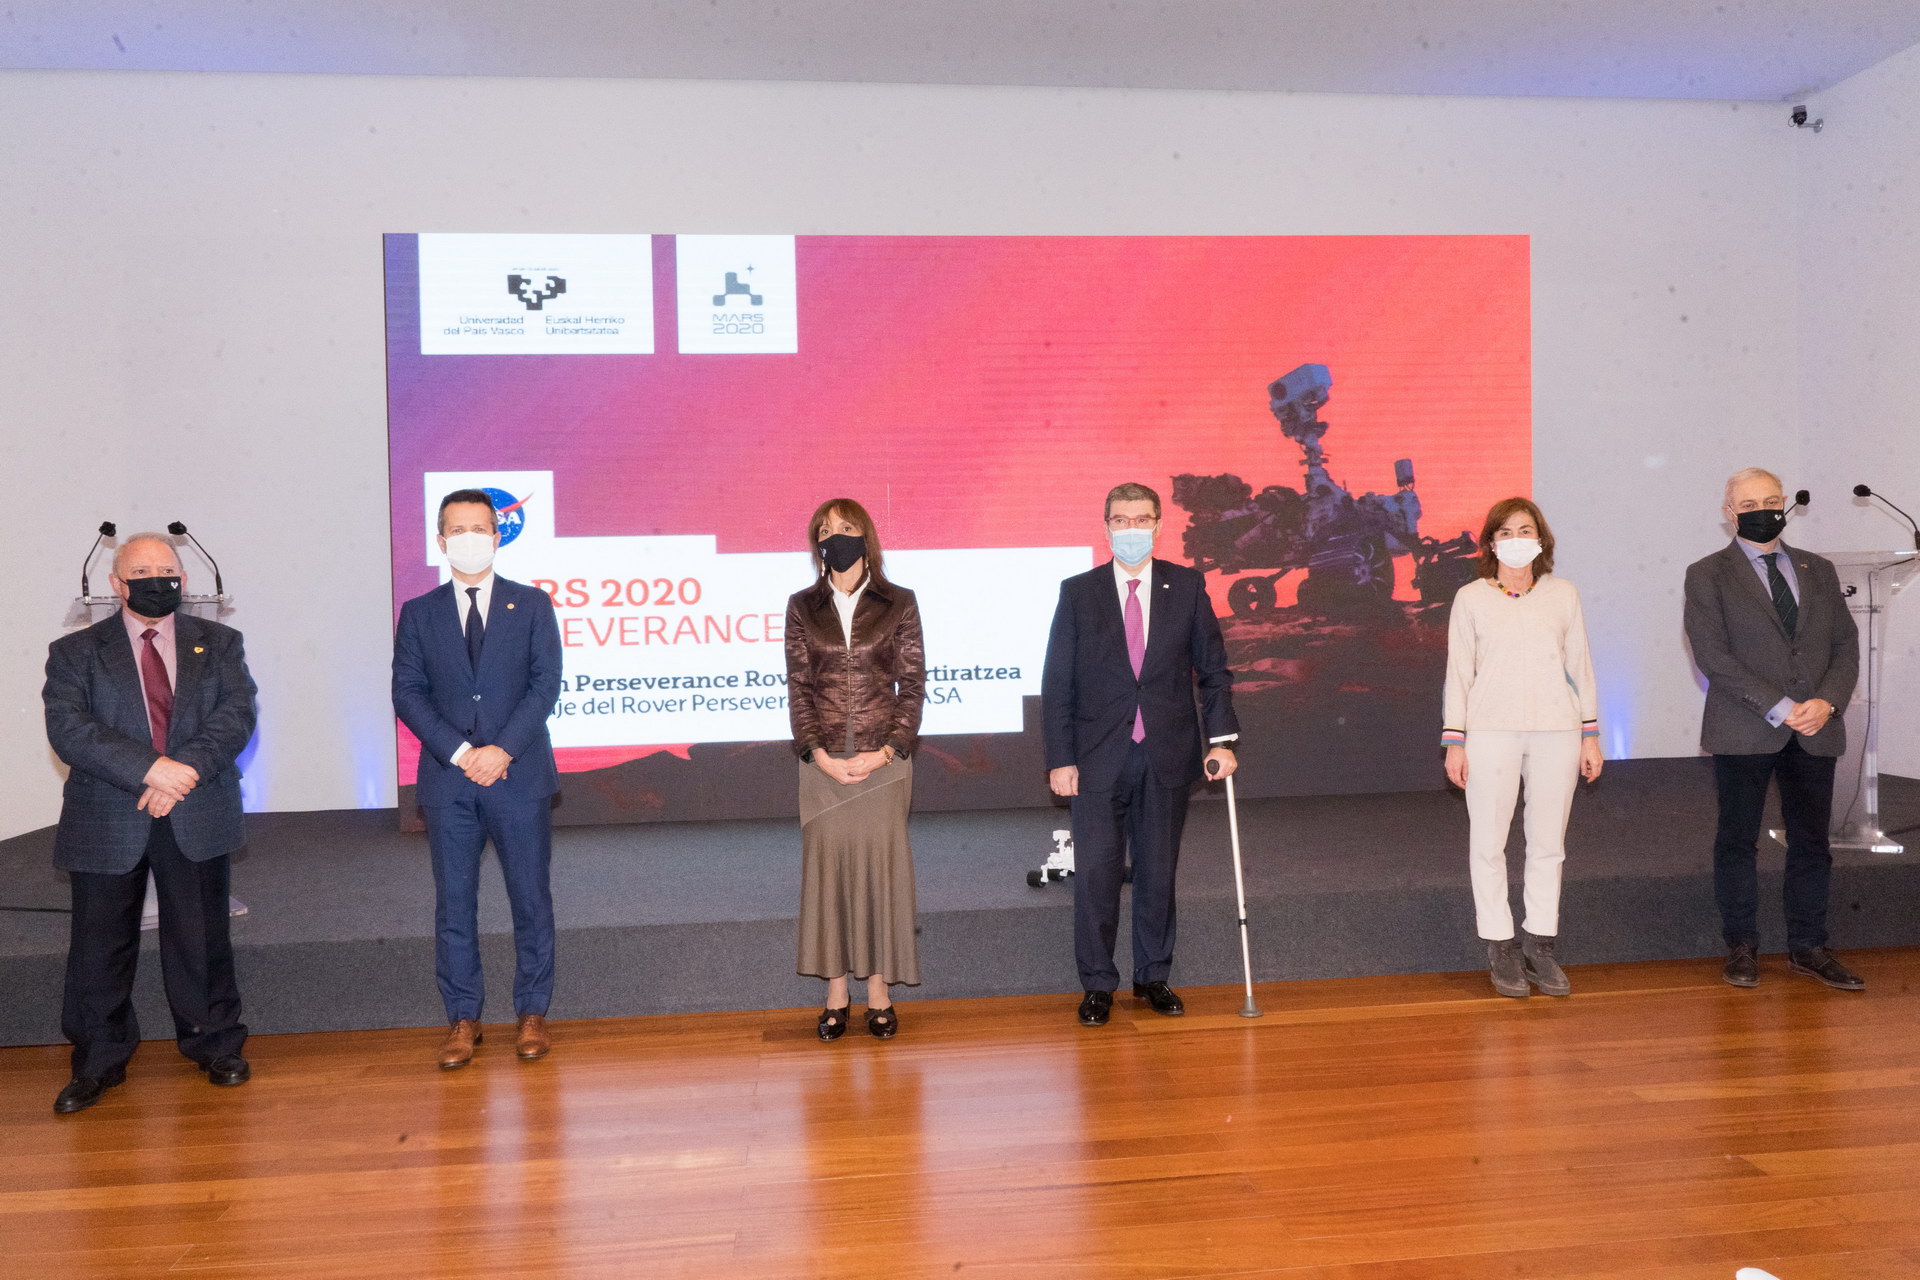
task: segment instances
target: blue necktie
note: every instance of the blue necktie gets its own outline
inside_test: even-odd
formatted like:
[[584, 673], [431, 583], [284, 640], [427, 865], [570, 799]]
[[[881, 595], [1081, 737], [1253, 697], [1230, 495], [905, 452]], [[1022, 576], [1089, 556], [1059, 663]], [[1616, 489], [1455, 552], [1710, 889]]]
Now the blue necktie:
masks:
[[1769, 588], [1774, 606], [1785, 631], [1790, 638], [1796, 633], [1798, 606], [1791, 590], [1776, 562], [1777, 553], [1764, 553], [1761, 557], [1766, 563]]

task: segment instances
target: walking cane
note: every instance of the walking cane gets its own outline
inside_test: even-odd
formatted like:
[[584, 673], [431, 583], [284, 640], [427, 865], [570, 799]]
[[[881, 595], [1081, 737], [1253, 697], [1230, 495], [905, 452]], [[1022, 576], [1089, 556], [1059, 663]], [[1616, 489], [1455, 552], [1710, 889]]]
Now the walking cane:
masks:
[[[1246, 1002], [1238, 1015], [1244, 1018], [1257, 1018], [1263, 1016], [1254, 999], [1247, 922], [1247, 916], [1237, 811], [1237, 801], [1233, 779], [1230, 774], [1225, 780], [1229, 817], [1230, 836], [1235, 878], [1240, 942], [1242, 952]], [[1220, 767], [1219, 760], [1208, 761], [1207, 769], [1210, 774], [1217, 774]]]

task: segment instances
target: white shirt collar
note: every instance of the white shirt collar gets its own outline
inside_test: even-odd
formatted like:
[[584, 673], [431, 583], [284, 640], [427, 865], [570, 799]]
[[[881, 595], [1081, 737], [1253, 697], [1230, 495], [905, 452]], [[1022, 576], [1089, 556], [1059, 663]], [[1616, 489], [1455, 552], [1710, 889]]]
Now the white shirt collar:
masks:
[[853, 642], [853, 620], [858, 602], [872, 579], [869, 574], [851, 593], [843, 592], [828, 579], [834, 605], [843, 629], [843, 636], [850, 649]]
[[496, 577], [495, 573], [491, 569], [480, 583], [471, 585], [478, 588], [478, 596], [466, 595], [471, 586], [456, 579], [449, 579], [454, 591], [459, 617], [463, 626], [470, 603], [477, 603], [480, 609], [483, 622], [490, 616], [490, 600]]

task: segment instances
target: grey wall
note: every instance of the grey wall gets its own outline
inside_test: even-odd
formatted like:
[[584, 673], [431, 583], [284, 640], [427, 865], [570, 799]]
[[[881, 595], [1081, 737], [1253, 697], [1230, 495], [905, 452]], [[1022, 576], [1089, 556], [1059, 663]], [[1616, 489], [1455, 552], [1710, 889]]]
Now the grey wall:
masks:
[[[1726, 536], [1715, 515], [1721, 476], [1748, 462], [1802, 474], [1799, 317], [1822, 301], [1803, 268], [1796, 194], [1809, 179], [1807, 137], [1785, 128], [1774, 106], [826, 85], [0, 72], [0, 230], [10, 285], [0, 319], [4, 462], [11, 499], [9, 601], [0, 615], [0, 837], [45, 825], [56, 817], [59, 776], [39, 728], [38, 669], [65, 605], [88, 530], [103, 517], [142, 527], [184, 518], [222, 558], [262, 692], [261, 745], [249, 771], [249, 803], [272, 811], [380, 805], [394, 798], [386, 676], [389, 618], [379, 234], [388, 231], [461, 230], [944, 233], [1528, 233], [1533, 239], [1537, 494], [1556, 523], [1563, 572], [1582, 587], [1595, 637], [1610, 751], [1651, 756], [1692, 753], [1699, 696], [1680, 641], [1679, 572]], [[1822, 537], [1856, 532], [1824, 508]], [[1900, 767], [1920, 773], [1920, 744], [1909, 744]], [[1885, 92], [1914, 103], [1912, 74]], [[1917, 467], [1910, 436], [1886, 446]]]
[[[1803, 540], [1815, 548], [1860, 551], [1910, 549], [1914, 536], [1905, 522], [1850, 494], [1854, 483], [1865, 482], [1920, 518], [1920, 138], [1920, 46], [1852, 78], [1808, 105], [1827, 125], [1799, 150], [1801, 389], [1807, 482], [1827, 495]], [[1920, 776], [1920, 581], [1894, 600], [1889, 616], [1881, 723], [1883, 771]]]

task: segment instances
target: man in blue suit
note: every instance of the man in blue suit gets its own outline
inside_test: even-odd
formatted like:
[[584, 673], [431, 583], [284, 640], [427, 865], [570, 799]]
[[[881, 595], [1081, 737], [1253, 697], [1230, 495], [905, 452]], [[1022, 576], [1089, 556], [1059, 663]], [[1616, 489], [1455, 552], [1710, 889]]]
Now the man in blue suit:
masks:
[[1223, 779], [1238, 767], [1229, 743], [1239, 736], [1222, 634], [1201, 572], [1150, 556], [1162, 513], [1158, 494], [1141, 484], [1121, 484], [1106, 497], [1105, 520], [1113, 561], [1064, 581], [1050, 636], [1042, 688], [1046, 759], [1053, 793], [1070, 798], [1075, 851], [1075, 946], [1083, 993], [1077, 1017], [1089, 1027], [1107, 1023], [1119, 976], [1114, 960], [1121, 886], [1129, 852], [1133, 869], [1133, 995], [1161, 1015], [1180, 1016], [1185, 1005], [1168, 984], [1175, 937], [1175, 875], [1189, 791], [1204, 774]]
[[54, 847], [54, 863], [71, 877], [72, 912], [62, 1016], [63, 1032], [73, 1045], [72, 1078], [53, 1105], [60, 1115], [84, 1110], [121, 1082], [141, 1037], [131, 1000], [149, 870], [157, 887], [161, 970], [179, 1049], [217, 1085], [236, 1086], [250, 1079], [229, 924], [229, 855], [246, 842], [236, 759], [254, 733], [256, 689], [245, 662], [240, 632], [221, 624], [178, 613], [185, 579], [173, 545], [163, 534], [138, 534], [121, 544], [115, 555], [112, 585], [124, 604], [112, 617], [50, 645], [43, 696], [49, 743], [69, 769]]
[[529, 1062], [545, 1056], [552, 1044], [545, 1020], [553, 986], [554, 928], [550, 883], [551, 799], [559, 787], [547, 723], [561, 684], [561, 641], [551, 600], [544, 591], [495, 576], [491, 566], [499, 541], [495, 508], [486, 492], [467, 488], [447, 495], [440, 504], [438, 542], [452, 569], [452, 581], [403, 604], [397, 629], [391, 688], [396, 713], [421, 742], [416, 795], [427, 829], [436, 887], [436, 972], [450, 1028], [437, 1060], [443, 1070], [465, 1066], [482, 1038], [480, 1021], [484, 994], [477, 921], [479, 863], [490, 837], [499, 859], [512, 913], [517, 959], [514, 987], [517, 1056]]

